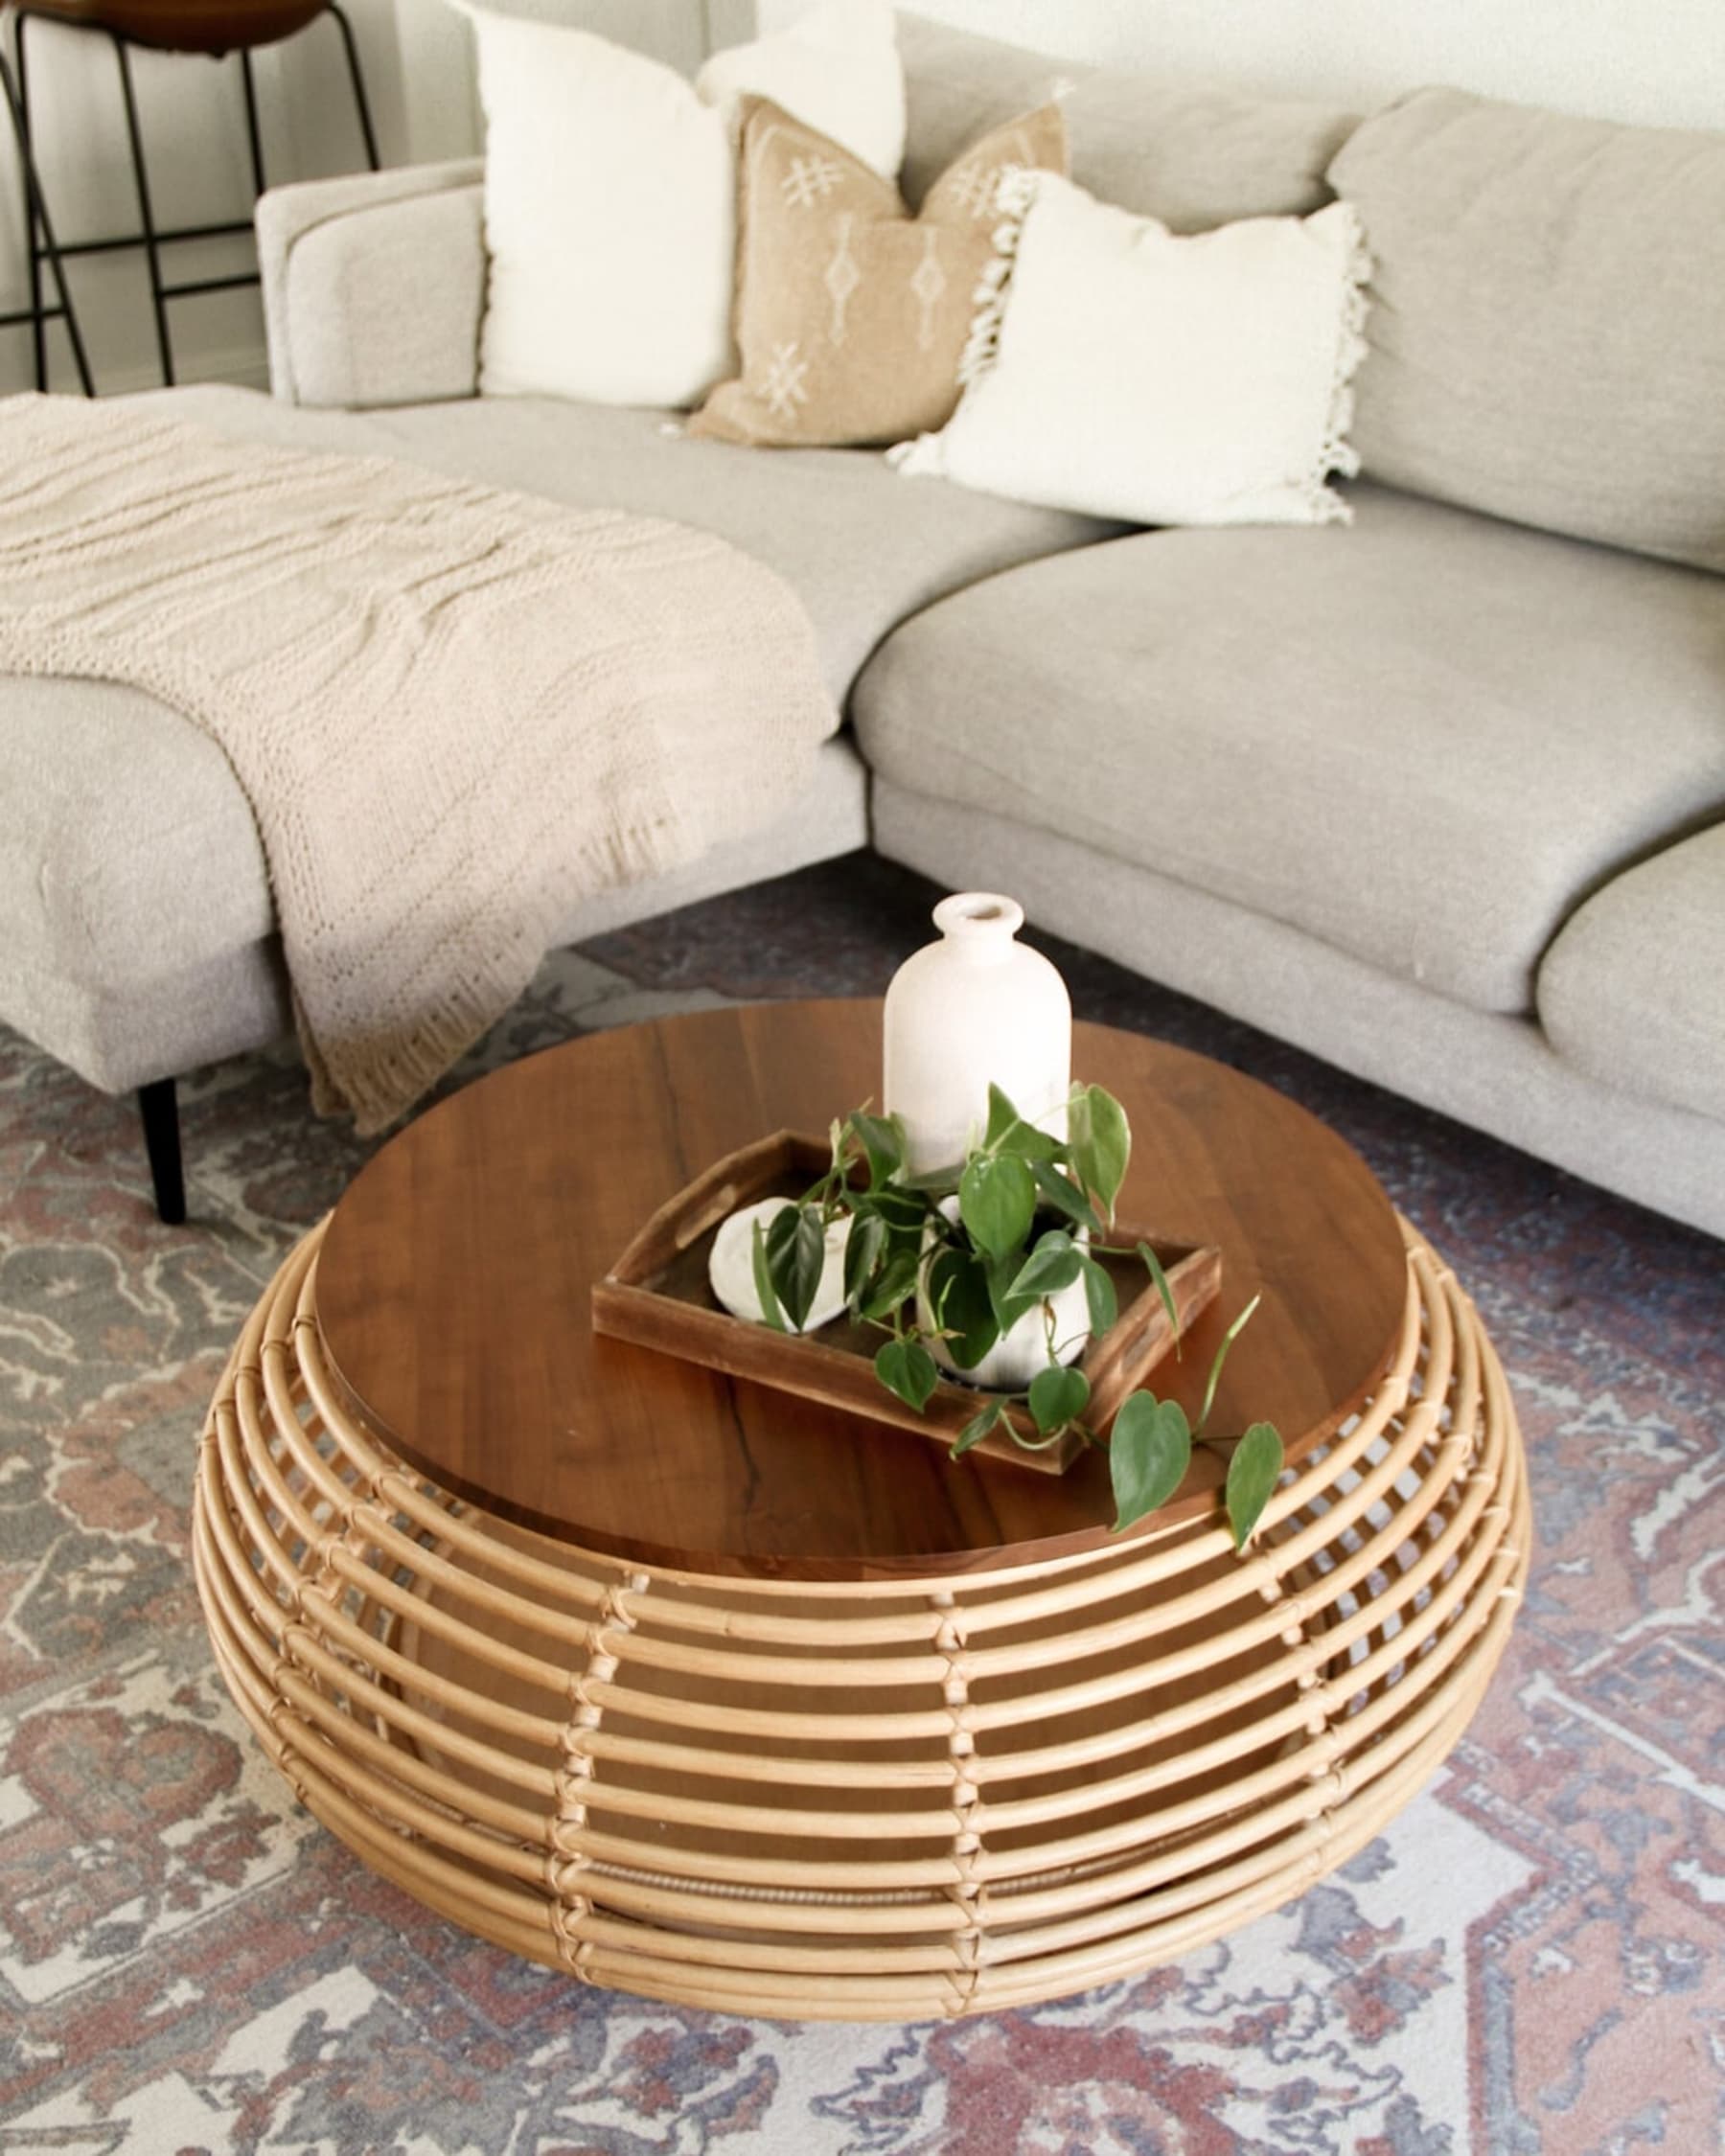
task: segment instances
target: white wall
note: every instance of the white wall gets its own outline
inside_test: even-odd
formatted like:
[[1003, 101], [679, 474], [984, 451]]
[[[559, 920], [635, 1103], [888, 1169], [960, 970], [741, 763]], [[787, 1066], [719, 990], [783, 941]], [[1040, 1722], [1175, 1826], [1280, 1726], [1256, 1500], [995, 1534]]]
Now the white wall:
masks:
[[[410, 138], [414, 156], [419, 160], [474, 154], [482, 142], [482, 126], [472, 75], [471, 33], [464, 18], [441, 0], [396, 0]], [[745, 40], [753, 34], [754, 0], [484, 0], [487, 8], [518, 15], [567, 22], [649, 54], [692, 76], [708, 50]]]
[[[1407, 88], [1439, 81], [1562, 109], [1659, 125], [1725, 127], [1725, 0], [912, 0], [915, 12], [1016, 43], [1083, 60], [1223, 78], [1244, 87], [1370, 105]], [[775, 29], [798, 13], [805, 0], [758, 0], [762, 27]]]

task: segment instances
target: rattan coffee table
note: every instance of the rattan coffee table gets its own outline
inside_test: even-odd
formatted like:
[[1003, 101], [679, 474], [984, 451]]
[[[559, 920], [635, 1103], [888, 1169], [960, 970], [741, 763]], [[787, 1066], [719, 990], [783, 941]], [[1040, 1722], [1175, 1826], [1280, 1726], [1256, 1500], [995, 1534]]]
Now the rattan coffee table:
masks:
[[1076, 1028], [1073, 1069], [1123, 1097], [1136, 1137], [1122, 1211], [1172, 1239], [1222, 1247], [1225, 1288], [1158, 1388], [1196, 1401], [1220, 1329], [1254, 1291], [1264, 1299], [1229, 1365], [1213, 1427], [1276, 1420], [1293, 1465], [1244, 1558], [1222, 1525], [1208, 1454], [1170, 1508], [1124, 1539], [1109, 1535], [1106, 1462], [1090, 1455], [1062, 1478], [973, 1457], [592, 1332], [588, 1292], [647, 1216], [711, 1161], [777, 1127], [815, 1129], [878, 1091], [879, 1004], [808, 1003], [715, 1012], [583, 1040], [504, 1069], [429, 1112], [382, 1150], [282, 1268], [242, 1334], [209, 1415], [200, 1460], [194, 1547], [217, 1657], [242, 1712], [306, 1805], [369, 1865], [476, 1934], [587, 1981], [698, 2006], [775, 2016], [908, 2019], [1021, 2006], [1144, 1970], [1282, 1903], [1361, 1847], [1432, 1773], [1471, 1717], [1503, 1648], [1527, 1566], [1530, 1527], [1521, 1439], [1497, 1359], [1460, 1288], [1343, 1142], [1280, 1095], [1192, 1054], [1094, 1026]]

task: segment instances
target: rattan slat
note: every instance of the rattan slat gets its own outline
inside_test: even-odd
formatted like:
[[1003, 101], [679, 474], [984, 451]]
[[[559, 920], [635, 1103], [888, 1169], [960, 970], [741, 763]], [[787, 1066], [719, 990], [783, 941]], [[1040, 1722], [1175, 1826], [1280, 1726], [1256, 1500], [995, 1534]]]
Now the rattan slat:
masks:
[[207, 1421], [198, 1472], [194, 1555], [214, 1647], [239, 1708], [306, 1805], [369, 1865], [479, 1936], [579, 1976], [666, 2000], [764, 2014], [896, 2019], [993, 2009], [1111, 1980], [1178, 1955], [1290, 1898], [1363, 1846], [1429, 1776], [1466, 1725], [1499, 1659], [1527, 1571], [1530, 1522], [1520, 1437], [1500, 1365], [1459, 1282], [1409, 1230], [1409, 1298], [1398, 1349], [1373, 1397], [1273, 1496], [1253, 1551], [1237, 1557], [1219, 1516], [979, 1574], [847, 1581], [719, 1577], [630, 1565], [498, 1522], [403, 1465], [347, 1409], [323, 1359], [316, 1320], [317, 1229], [289, 1256], [242, 1332]]

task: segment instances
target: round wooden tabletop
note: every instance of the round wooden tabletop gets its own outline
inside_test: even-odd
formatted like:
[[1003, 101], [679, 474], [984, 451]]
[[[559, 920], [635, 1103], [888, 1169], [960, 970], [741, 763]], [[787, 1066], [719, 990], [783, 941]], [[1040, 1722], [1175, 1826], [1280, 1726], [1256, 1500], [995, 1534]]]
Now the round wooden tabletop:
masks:
[[[1060, 1478], [948, 1452], [922, 1439], [593, 1332], [589, 1291], [654, 1210], [722, 1156], [781, 1127], [815, 1132], [880, 1092], [881, 1004], [827, 1000], [725, 1009], [585, 1037], [495, 1072], [430, 1110], [378, 1153], [336, 1205], [319, 1258], [314, 1298], [325, 1352], [356, 1408], [404, 1459], [496, 1515], [594, 1550], [705, 1573], [836, 1581], [1000, 1567], [1106, 1542], [1113, 1512], [1105, 1456], [1092, 1452]], [[1270, 1418], [1296, 1459], [1360, 1405], [1386, 1367], [1403, 1323], [1408, 1264], [1392, 1206], [1359, 1157], [1301, 1108], [1258, 1083], [1184, 1049], [1085, 1023], [1074, 1028], [1073, 1075], [1108, 1086], [1127, 1106], [1135, 1148], [1119, 1211], [1167, 1241], [1220, 1245], [1224, 1290], [1153, 1382], [1195, 1411], [1220, 1334], [1255, 1292], [1263, 1301], [1230, 1355], [1208, 1427], [1224, 1434]], [[1208, 1503], [1218, 1457], [1201, 1449], [1184, 1504]]]

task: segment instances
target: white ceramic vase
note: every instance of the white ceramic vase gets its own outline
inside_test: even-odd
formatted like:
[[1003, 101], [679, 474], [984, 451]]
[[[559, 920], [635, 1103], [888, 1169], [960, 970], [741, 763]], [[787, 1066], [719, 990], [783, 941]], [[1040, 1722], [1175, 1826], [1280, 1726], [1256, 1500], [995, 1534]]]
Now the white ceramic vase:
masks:
[[902, 1118], [908, 1137], [908, 1164], [914, 1174], [955, 1165], [986, 1124], [989, 1085], [999, 1085], [1025, 1117], [1064, 1138], [1070, 1076], [1070, 1003], [1064, 982], [1050, 961], [1014, 939], [1024, 918], [1018, 903], [999, 894], [972, 892], [948, 896], [932, 911], [942, 939], [916, 952], [899, 968], [887, 991], [885, 1007], [883, 1097], [885, 1111]]

